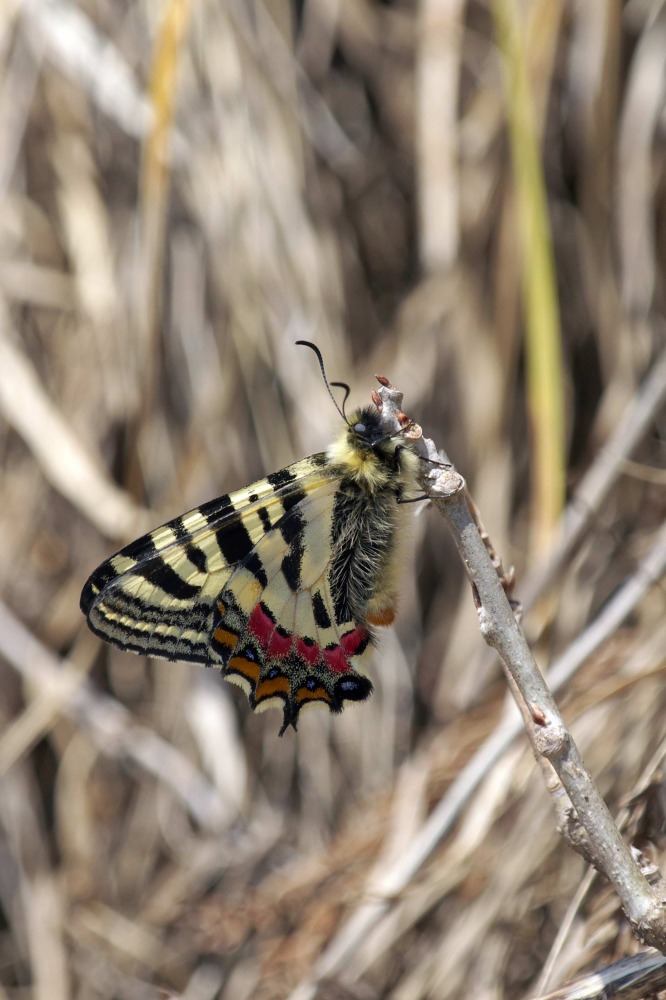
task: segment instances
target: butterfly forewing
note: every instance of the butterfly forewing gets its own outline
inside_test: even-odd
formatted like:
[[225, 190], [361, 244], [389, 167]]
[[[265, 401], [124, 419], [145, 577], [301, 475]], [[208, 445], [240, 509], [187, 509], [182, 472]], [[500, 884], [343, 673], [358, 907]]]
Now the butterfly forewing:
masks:
[[[109, 641], [158, 656], [207, 660], [206, 654], [184, 656], [185, 650], [176, 654], [163, 646], [168, 617], [175, 619], [169, 624], [188, 627], [188, 614], [197, 619], [197, 604], [212, 605], [237, 564], [252, 553], [255, 546], [292, 505], [321, 483], [321, 456], [316, 455], [242, 490], [217, 498], [165, 524], [125, 547], [105, 562], [91, 575], [82, 592], [81, 606], [93, 630]], [[134, 634], [125, 636], [122, 631], [126, 626]]]

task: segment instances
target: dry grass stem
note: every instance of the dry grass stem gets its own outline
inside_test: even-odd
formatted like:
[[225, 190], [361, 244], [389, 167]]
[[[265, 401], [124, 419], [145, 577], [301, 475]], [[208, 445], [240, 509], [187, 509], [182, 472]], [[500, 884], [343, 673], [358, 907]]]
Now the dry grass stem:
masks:
[[[404, 391], [409, 412], [446, 450], [467, 484], [524, 613], [522, 625], [590, 774], [649, 878], [664, 868], [665, 687], [664, 682], [664, 463], [666, 254], [662, 95], [664, 12], [659, 3], [573, 4], [550, 0], [517, 3], [356, 0], [137, 4], [70, 0], [5, 0], [0, 12], [0, 998], [282, 1000], [299, 988], [337, 997], [388, 996], [410, 1000], [531, 1000], [610, 965], [641, 953], [613, 889], [558, 837], [549, 799], [492, 651], [482, 642], [466, 573], [445, 524], [424, 504], [412, 504], [398, 620], [382, 637], [371, 671], [373, 698], [339, 717], [305, 712], [297, 736], [278, 740], [275, 714], [259, 715], [214, 671], [145, 660], [96, 643], [80, 615], [78, 594], [93, 568], [144, 530], [326, 447], [340, 422], [310, 356], [294, 342], [310, 340], [321, 348], [329, 377], [351, 385], [349, 409], [368, 399], [374, 372], [386, 372]], [[565, 491], [564, 525], [536, 565], [534, 524], [552, 525]], [[546, 415], [544, 391], [560, 398], [562, 419]], [[520, 30], [496, 33], [500, 6]], [[551, 358], [560, 355], [533, 380], [535, 351]]]

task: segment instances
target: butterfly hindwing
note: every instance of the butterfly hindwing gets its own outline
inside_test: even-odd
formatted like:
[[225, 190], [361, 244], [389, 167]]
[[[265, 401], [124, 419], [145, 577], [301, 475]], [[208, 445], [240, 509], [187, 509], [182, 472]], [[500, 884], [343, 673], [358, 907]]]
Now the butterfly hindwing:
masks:
[[325, 703], [333, 713], [341, 711], [344, 700], [363, 700], [371, 691], [370, 681], [357, 671], [371, 638], [367, 629], [351, 620], [336, 620], [329, 586], [332, 522], [337, 483], [334, 479], [307, 496], [307, 501], [290, 509], [272, 531], [258, 542], [255, 555], [261, 559], [266, 581], [260, 595], [255, 591], [251, 576], [243, 563], [234, 571], [220, 597], [212, 641], [220, 654], [226, 655], [226, 677], [244, 687], [255, 710], [280, 702], [284, 705], [285, 726], [295, 722], [300, 708], [315, 701]]

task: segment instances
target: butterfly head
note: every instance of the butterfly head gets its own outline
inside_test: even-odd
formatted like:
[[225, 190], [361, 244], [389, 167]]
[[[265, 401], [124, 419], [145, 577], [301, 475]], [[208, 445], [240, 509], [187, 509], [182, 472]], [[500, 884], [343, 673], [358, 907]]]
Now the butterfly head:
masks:
[[403, 484], [407, 478], [412, 478], [417, 461], [401, 429], [394, 433], [387, 433], [379, 412], [373, 405], [354, 412], [347, 420], [344, 428], [328, 450], [328, 457], [335, 464], [341, 466], [341, 474], [354, 480], [357, 484], [371, 493]]
[[388, 434], [382, 424], [379, 412], [376, 408], [368, 406], [353, 413], [347, 421], [347, 428], [346, 432], [350, 447], [357, 452], [378, 455], [389, 455], [394, 453], [401, 437], [399, 433], [394, 435]]

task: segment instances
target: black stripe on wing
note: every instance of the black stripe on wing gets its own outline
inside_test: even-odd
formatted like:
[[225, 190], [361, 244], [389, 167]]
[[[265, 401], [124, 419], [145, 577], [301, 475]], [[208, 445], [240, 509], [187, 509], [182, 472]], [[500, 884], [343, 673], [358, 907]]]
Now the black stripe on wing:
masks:
[[[122, 591], [128, 578], [137, 577], [158, 588], [169, 599], [197, 602], [201, 588], [188, 580], [209, 572], [209, 559], [213, 556], [215, 572], [223, 572], [225, 562], [231, 570], [242, 563], [254, 575], [263, 588], [267, 583], [262, 563], [255, 551], [257, 539], [253, 540], [243, 520], [250, 514], [257, 512], [264, 531], [275, 529], [286, 513], [305, 499], [309, 492], [330, 479], [326, 474], [327, 458], [323, 452], [277, 472], [247, 488], [216, 498], [170, 521], [126, 546], [103, 563], [91, 574], [82, 591], [80, 605], [94, 631], [120, 646], [120, 638], [108, 635], [90, 619], [101, 600], [112, 592]], [[146, 600], [145, 607], [168, 616], [168, 604]], [[295, 582], [298, 566], [292, 566], [291, 583]], [[271, 524], [271, 509], [280, 504]], [[140, 610], [137, 601], [132, 607], [133, 613]], [[170, 565], [177, 560], [178, 572]], [[127, 566], [129, 560], [136, 564]]]

